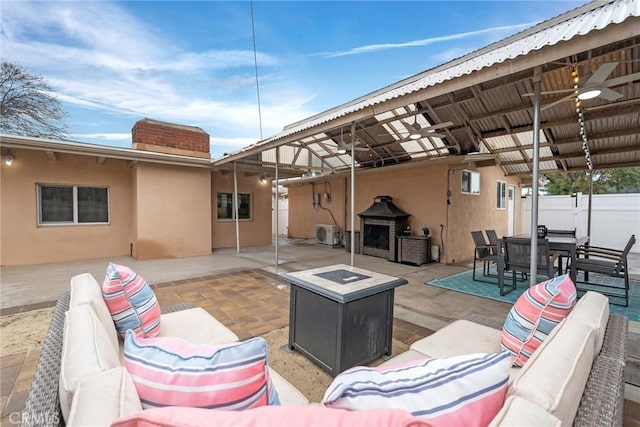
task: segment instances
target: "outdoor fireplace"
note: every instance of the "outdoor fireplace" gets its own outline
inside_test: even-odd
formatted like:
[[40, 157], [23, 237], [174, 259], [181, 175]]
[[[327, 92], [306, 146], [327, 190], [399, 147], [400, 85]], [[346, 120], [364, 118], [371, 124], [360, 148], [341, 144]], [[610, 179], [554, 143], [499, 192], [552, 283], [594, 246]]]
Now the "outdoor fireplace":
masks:
[[408, 225], [408, 218], [410, 215], [399, 208], [392, 202], [393, 197], [384, 195], [374, 197], [374, 203], [366, 210], [358, 214], [360, 218], [360, 243], [362, 250], [362, 254], [380, 257], [395, 261], [396, 259], [396, 236], [401, 235]]

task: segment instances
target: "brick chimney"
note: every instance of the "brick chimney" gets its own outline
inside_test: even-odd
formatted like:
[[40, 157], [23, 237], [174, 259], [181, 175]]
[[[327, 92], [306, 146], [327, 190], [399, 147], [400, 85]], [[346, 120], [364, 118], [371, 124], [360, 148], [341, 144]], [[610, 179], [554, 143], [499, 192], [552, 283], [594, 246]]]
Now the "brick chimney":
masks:
[[210, 158], [210, 142], [209, 135], [199, 127], [181, 125], [158, 121], [147, 118], [137, 121], [132, 129], [132, 148], [140, 150], [159, 152], [167, 154], [171, 154], [203, 158]]

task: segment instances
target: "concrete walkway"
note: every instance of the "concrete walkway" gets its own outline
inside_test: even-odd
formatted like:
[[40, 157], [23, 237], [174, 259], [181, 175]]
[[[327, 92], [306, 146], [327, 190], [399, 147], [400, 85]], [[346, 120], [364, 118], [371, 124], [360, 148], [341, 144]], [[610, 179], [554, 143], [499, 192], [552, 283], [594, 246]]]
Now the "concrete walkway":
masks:
[[[81, 273], [90, 272], [100, 283], [104, 277], [108, 263], [112, 262], [128, 266], [153, 284], [200, 277], [227, 272], [242, 271], [249, 269], [262, 269], [274, 274], [278, 274], [334, 264], [350, 264], [350, 254], [342, 248], [334, 248], [304, 240], [284, 240], [278, 248], [279, 263], [276, 267], [274, 247], [262, 247], [242, 248], [239, 254], [233, 249], [216, 250], [211, 255], [186, 258], [138, 261], [130, 257], [119, 257], [63, 263], [1, 268], [0, 307], [3, 313], [13, 312], [53, 302], [61, 292], [68, 290], [70, 278]], [[426, 281], [460, 272], [469, 268], [469, 264], [451, 265], [432, 263], [416, 266], [391, 262], [380, 258], [355, 254], [355, 266], [406, 279], [410, 283], [395, 290], [396, 316], [434, 331], [450, 321], [475, 313], [503, 319], [510, 308], [508, 304], [423, 285]]]

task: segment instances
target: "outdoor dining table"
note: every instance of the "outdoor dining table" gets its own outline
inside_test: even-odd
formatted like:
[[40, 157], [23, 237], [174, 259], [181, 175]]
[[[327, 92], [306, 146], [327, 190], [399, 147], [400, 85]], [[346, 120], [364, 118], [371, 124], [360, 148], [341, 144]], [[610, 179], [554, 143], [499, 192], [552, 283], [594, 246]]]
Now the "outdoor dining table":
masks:
[[[549, 235], [545, 237], [548, 241], [550, 250], [568, 254], [569, 258], [572, 262], [576, 255], [576, 249], [581, 246], [587, 244], [589, 241], [589, 236], [561, 236]], [[523, 238], [531, 238], [530, 234], [521, 234], [514, 237]], [[558, 261], [560, 273], [562, 273], [562, 256], [560, 256]], [[572, 280], [575, 282], [575, 272], [570, 272]]]

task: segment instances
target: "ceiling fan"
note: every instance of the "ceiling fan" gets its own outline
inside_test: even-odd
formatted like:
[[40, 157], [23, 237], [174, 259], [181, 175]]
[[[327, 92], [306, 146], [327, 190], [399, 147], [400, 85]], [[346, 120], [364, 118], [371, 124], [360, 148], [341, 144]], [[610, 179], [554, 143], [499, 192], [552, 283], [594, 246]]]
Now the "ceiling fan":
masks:
[[[607, 78], [617, 66], [619, 62], [609, 62], [602, 64], [594, 74], [588, 75], [579, 85], [577, 89], [575, 88], [558, 90], [546, 91], [541, 92], [541, 95], [552, 94], [571, 93], [541, 108], [543, 110], [551, 107], [568, 100], [576, 98], [582, 101], [599, 97], [611, 101], [621, 98], [623, 95], [609, 88], [628, 83], [640, 78], [640, 73], [633, 73], [628, 75], [610, 79]], [[533, 96], [533, 93], [527, 93], [523, 96]]]
[[[344, 139], [343, 138], [343, 133], [341, 128], [340, 137], [340, 141], [338, 141], [337, 146], [337, 150], [339, 154], [344, 154], [351, 151], [352, 149], [352, 144], [350, 143], [345, 143]], [[359, 140], [357, 138], [356, 141], [355, 147], [353, 147], [355, 151], [369, 151], [369, 148], [360, 146], [358, 144]]]
[[444, 138], [448, 136], [443, 133], [435, 132], [433, 131], [441, 129], [454, 125], [451, 121], [438, 124], [422, 127], [420, 125], [417, 121], [417, 116], [414, 117], [414, 124], [403, 120], [400, 120], [407, 130], [405, 131], [396, 131], [396, 133], [406, 134], [407, 135], [399, 141], [401, 142], [418, 140], [427, 137]]

